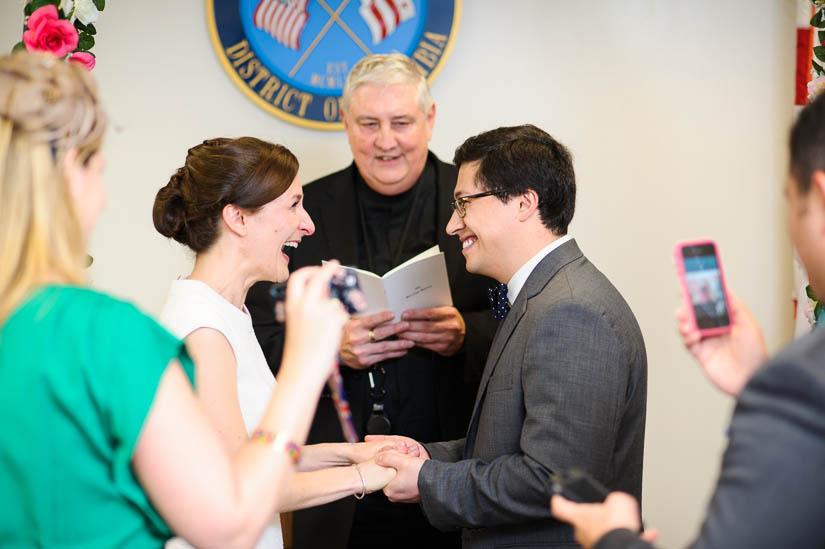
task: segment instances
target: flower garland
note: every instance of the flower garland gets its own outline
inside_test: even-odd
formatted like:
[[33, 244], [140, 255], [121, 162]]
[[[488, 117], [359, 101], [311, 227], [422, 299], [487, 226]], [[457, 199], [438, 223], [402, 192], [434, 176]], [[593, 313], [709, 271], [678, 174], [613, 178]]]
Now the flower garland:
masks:
[[[815, 30], [816, 37], [813, 49], [813, 58], [811, 62], [811, 78], [807, 85], [808, 97], [809, 102], [814, 100], [825, 88], [825, 39], [825, 0], [812, 0], [813, 15], [810, 22], [811, 27]], [[808, 301], [806, 309], [806, 315], [811, 326], [825, 325], [825, 307], [815, 294], [811, 286], [807, 285], [805, 289]]]
[[105, 0], [30, 0], [24, 8], [25, 28], [22, 41], [15, 45], [12, 51], [22, 50], [47, 52], [61, 59], [66, 59], [70, 62], [79, 64], [91, 71], [95, 65], [95, 57], [91, 50], [95, 43], [96, 28], [94, 24], [105, 7]]
[[811, 79], [808, 83], [808, 98], [810, 102], [825, 89], [825, 46], [822, 45], [825, 43], [825, 0], [812, 0], [813, 9], [814, 13], [809, 24], [816, 30], [816, 41], [820, 45], [815, 45], [813, 48], [814, 59], [812, 59]]

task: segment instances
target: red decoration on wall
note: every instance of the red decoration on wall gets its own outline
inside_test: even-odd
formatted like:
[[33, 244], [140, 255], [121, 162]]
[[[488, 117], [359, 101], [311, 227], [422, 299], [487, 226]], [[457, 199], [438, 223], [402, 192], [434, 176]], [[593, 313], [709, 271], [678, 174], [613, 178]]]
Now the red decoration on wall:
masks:
[[804, 28], [797, 28], [796, 68], [795, 79], [795, 105], [804, 105], [808, 103], [808, 97], [807, 84], [810, 80], [813, 42], [813, 28], [809, 26]]

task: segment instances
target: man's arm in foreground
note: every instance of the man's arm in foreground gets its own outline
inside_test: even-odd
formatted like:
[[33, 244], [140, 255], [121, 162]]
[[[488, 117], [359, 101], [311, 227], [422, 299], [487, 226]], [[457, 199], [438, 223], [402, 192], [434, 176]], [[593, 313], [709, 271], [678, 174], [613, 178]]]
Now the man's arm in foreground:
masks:
[[[756, 375], [746, 387], [736, 408], [731, 427], [730, 442], [724, 456], [720, 477], [699, 536], [691, 546], [696, 549], [715, 547], [736, 547], [761, 548], [822, 546], [825, 541], [825, 525], [821, 511], [822, 495], [825, 491], [825, 478], [820, 471], [825, 458], [825, 378], [791, 361], [784, 355]], [[572, 504], [581, 512], [557, 514], [559, 518], [573, 522], [578, 537], [591, 540], [606, 520], [603, 505], [584, 506]], [[606, 535], [594, 546], [598, 549], [648, 547], [624, 530], [614, 530]], [[807, 360], [821, 360], [818, 356], [821, 346], [809, 346]], [[634, 524], [617, 525], [632, 529]], [[594, 521], [596, 514], [603, 518]]]

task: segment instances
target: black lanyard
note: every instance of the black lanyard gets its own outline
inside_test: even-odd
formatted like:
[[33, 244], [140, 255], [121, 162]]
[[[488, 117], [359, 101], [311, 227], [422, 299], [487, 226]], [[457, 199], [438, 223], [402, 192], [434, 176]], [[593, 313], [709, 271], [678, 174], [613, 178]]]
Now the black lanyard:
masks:
[[[366, 430], [367, 434], [389, 434], [391, 430], [391, 423], [384, 410], [384, 402], [386, 395], [385, 383], [386, 371], [380, 363], [372, 366], [368, 371], [368, 376], [370, 387], [369, 395], [372, 401], [372, 411], [367, 424]], [[415, 186], [412, 202], [409, 207], [400, 238], [393, 256], [393, 260], [390, 269], [398, 266], [419, 199], [420, 189], [424, 184], [424, 175], [427, 171], [427, 164]], [[366, 218], [360, 189], [356, 185], [356, 197], [358, 204], [362, 235], [364, 242], [368, 270], [374, 272], [375, 267], [366, 222]], [[438, 229], [438, 204], [437, 201], [434, 213], [436, 232]], [[438, 174], [437, 167], [435, 167], [435, 188], [438, 189]], [[438, 196], [436, 192], [436, 202]]]
[[[378, 434], [385, 435], [390, 433], [391, 423], [384, 411], [384, 400], [386, 395], [385, 382], [386, 371], [379, 363], [372, 366], [368, 372], [370, 387], [369, 393], [372, 401], [372, 412], [368, 420], [366, 428], [367, 434]], [[418, 201], [422, 181], [418, 181], [413, 192], [413, 199], [406, 217], [400, 238], [391, 263], [391, 268], [397, 266], [405, 244], [411, 223]], [[363, 203], [359, 189], [356, 193], [357, 198], [363, 239], [367, 258], [368, 268], [373, 273], [375, 269], [366, 222]]]
[[384, 379], [386, 375], [386, 371], [379, 363], [372, 366], [368, 372], [368, 378], [370, 386], [369, 394], [372, 400], [372, 412], [367, 422], [366, 431], [367, 434], [383, 435], [389, 434], [391, 430], [391, 423], [384, 411], [384, 401], [386, 394]]

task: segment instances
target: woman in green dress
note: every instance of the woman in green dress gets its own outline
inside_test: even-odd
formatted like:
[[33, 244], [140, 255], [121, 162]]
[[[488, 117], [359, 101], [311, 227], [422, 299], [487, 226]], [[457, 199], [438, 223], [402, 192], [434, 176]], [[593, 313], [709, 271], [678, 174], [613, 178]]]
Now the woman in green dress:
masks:
[[335, 267], [298, 271], [291, 277], [287, 291], [287, 345], [273, 398], [256, 431], [231, 458], [192, 392], [193, 366], [182, 343], [131, 305], [85, 287], [85, 246], [104, 201], [100, 145], [106, 123], [93, 81], [85, 70], [55, 59], [23, 52], [0, 58], [0, 418], [0, 546], [160, 547], [173, 531], [197, 546], [251, 547], [281, 501], [284, 483], [291, 477], [312, 416], [315, 400], [334, 362], [346, 314], [338, 302], [329, 298], [328, 286]]

